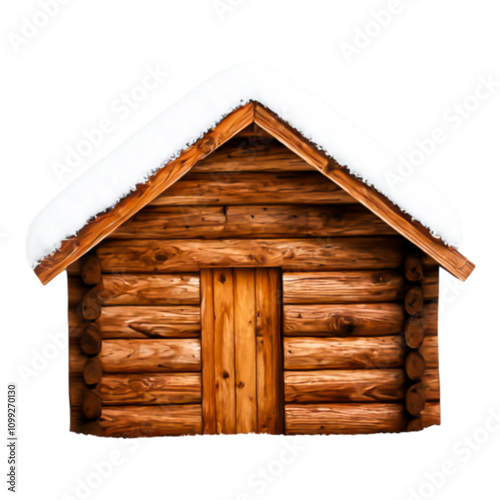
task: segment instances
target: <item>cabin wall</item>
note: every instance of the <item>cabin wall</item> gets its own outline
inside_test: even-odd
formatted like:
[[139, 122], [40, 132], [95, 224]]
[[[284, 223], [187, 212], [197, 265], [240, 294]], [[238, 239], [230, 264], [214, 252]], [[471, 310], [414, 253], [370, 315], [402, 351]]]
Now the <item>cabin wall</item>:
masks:
[[353, 433], [416, 430], [439, 422], [439, 386], [437, 344], [438, 273], [436, 263], [419, 252], [381, 220], [283, 146], [252, 127], [197, 164], [194, 169], [99, 244], [91, 253], [68, 268], [71, 430], [109, 436], [144, 436], [203, 433], [204, 428], [202, 406], [201, 303], [200, 270], [207, 268], [270, 267], [281, 268], [283, 380], [281, 409], [284, 433]]

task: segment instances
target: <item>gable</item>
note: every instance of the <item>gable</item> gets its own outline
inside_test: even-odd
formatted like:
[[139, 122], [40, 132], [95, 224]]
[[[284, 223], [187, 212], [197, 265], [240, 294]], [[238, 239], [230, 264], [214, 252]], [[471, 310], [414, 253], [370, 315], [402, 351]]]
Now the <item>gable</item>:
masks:
[[431, 234], [430, 230], [414, 220], [385, 196], [352, 174], [271, 111], [259, 103], [252, 101], [235, 109], [195, 143], [182, 151], [179, 156], [157, 171], [143, 183], [137, 185], [135, 190], [121, 200], [112, 208], [97, 215], [78, 231], [76, 235], [65, 239], [58, 250], [42, 259], [35, 268], [36, 273], [42, 282], [46, 283], [122, 225], [127, 220], [184, 176], [200, 161], [242, 130], [254, 123], [285, 145], [309, 166], [329, 179], [337, 192], [345, 193], [365, 206], [391, 227], [438, 262], [446, 269], [460, 279], [465, 279], [472, 271], [473, 265], [455, 249], [447, 245], [439, 238]]

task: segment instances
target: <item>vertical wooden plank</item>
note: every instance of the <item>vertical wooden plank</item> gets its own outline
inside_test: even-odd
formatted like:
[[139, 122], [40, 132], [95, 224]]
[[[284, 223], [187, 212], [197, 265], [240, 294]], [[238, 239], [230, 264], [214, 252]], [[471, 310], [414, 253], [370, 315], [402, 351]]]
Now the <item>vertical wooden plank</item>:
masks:
[[214, 339], [215, 388], [217, 433], [231, 434], [236, 432], [235, 382], [234, 358], [235, 354], [234, 343], [234, 299], [233, 274], [231, 269], [215, 269], [214, 274], [214, 330], [215, 334]]
[[257, 393], [257, 433], [279, 434], [283, 432], [283, 392], [282, 369], [281, 324], [281, 274], [279, 269], [271, 268], [257, 268], [256, 273], [256, 335]]
[[256, 372], [255, 317], [255, 269], [234, 269], [234, 273], [235, 335], [236, 407], [236, 432], [241, 433], [257, 432]]
[[202, 408], [203, 434], [216, 434], [216, 407], [215, 384], [214, 337], [214, 299], [213, 280], [214, 272], [210, 269], [201, 269], [200, 274], [201, 300], [201, 346], [202, 352], [201, 356], [202, 368]]

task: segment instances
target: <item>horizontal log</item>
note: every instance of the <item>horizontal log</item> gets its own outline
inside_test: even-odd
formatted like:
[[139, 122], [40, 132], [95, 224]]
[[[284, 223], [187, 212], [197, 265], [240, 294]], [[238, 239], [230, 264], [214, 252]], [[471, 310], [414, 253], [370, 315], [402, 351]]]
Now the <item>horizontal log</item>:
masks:
[[426, 272], [424, 277], [422, 280], [422, 288], [424, 300], [429, 301], [433, 300], [437, 300], [439, 296], [439, 269], [432, 269]]
[[407, 392], [406, 390], [405, 405], [407, 410], [412, 416], [417, 417], [419, 416], [425, 407], [426, 395], [426, 386], [421, 382], [417, 382], [408, 388]]
[[80, 273], [82, 281], [87, 285], [95, 285], [100, 282], [101, 276], [101, 272], [99, 260], [95, 256], [91, 255], [82, 259], [81, 273]]
[[69, 338], [69, 370], [70, 374], [82, 374], [84, 369], [85, 364], [88, 358], [81, 350], [79, 342], [79, 339], [73, 338]]
[[103, 374], [102, 366], [98, 358], [89, 358], [86, 362], [84, 366], [83, 374], [83, 378], [86, 384], [90, 386], [97, 384], [101, 381]]
[[111, 437], [145, 437], [177, 435], [187, 435], [200, 434], [202, 430], [202, 418], [201, 405], [196, 404], [180, 405], [103, 407], [101, 417], [98, 422], [104, 436]]
[[335, 404], [313, 404], [303, 405], [299, 404], [285, 405], [285, 420], [286, 434], [364, 434], [386, 432], [400, 432], [406, 430], [406, 417], [403, 405], [398, 403], [339, 403]]
[[68, 308], [74, 308], [79, 307], [86, 293], [91, 290], [91, 286], [86, 285], [79, 276], [68, 276]]
[[419, 351], [413, 350], [407, 353], [405, 360], [405, 371], [409, 379], [413, 381], [419, 381], [422, 377], [426, 369], [426, 364], [425, 360]]
[[424, 329], [425, 335], [437, 335], [438, 331], [438, 304], [437, 300], [432, 302], [429, 302], [424, 305], [424, 309], [420, 316], [424, 322]]
[[78, 406], [81, 407], [83, 400], [83, 395], [88, 388], [81, 374], [72, 374], [69, 378], [69, 391], [70, 405], [76, 407]]
[[101, 351], [98, 356], [104, 372], [109, 373], [165, 372], [172, 371], [199, 371], [201, 366], [200, 343], [199, 339], [171, 339], [153, 340], [103, 340]]
[[424, 271], [422, 261], [419, 256], [414, 254], [411, 254], [406, 257], [404, 262], [405, 276], [408, 281], [413, 282], [421, 281], [424, 276]]
[[298, 305], [284, 305], [284, 336], [297, 335], [301, 336], [308, 335], [369, 336], [386, 335], [402, 332], [404, 324], [404, 317], [402, 305], [394, 303], [377, 303], [373, 304], [354, 304], [344, 305], [340, 304]]
[[381, 271], [355, 271], [283, 273], [283, 303], [288, 304], [309, 304], [379, 302], [390, 302], [402, 299], [404, 283], [402, 274], [397, 271], [379, 270]]
[[408, 431], [418, 431], [422, 430], [427, 427], [434, 425], [440, 425], [441, 421], [440, 412], [440, 402], [427, 402], [424, 408], [419, 417], [412, 419], [408, 424]]
[[94, 289], [98, 294], [104, 306], [114, 305], [192, 305], [200, 303], [200, 279], [198, 274], [151, 275], [131, 274], [102, 275], [102, 282]]
[[320, 403], [351, 402], [402, 401], [405, 394], [405, 375], [402, 369], [375, 369], [373, 370], [330, 370], [300, 371], [296, 372], [284, 371], [285, 401], [291, 403]]
[[404, 302], [405, 310], [407, 314], [413, 316], [422, 313], [424, 306], [424, 299], [423, 294], [422, 287], [415, 285], [408, 289], [405, 294]]
[[247, 171], [270, 172], [315, 171], [311, 166], [275, 139], [269, 139], [270, 136], [257, 136], [253, 135], [244, 140], [240, 137], [233, 139], [196, 164], [191, 172], [222, 172]]
[[126, 405], [130, 404], [149, 405], [154, 405], [180, 403], [201, 403], [201, 375], [197, 373], [154, 373], [152, 374], [105, 374], [95, 391], [101, 398], [104, 405]]
[[113, 306], [111, 307], [103, 307], [101, 315], [96, 324], [99, 328], [103, 339], [119, 338], [138, 339], [155, 338], [198, 337], [200, 330], [200, 306]]
[[424, 359], [426, 364], [426, 368], [438, 368], [439, 361], [438, 356], [438, 336], [431, 336], [425, 337], [421, 346], [418, 351]]
[[113, 233], [113, 238], [128, 238], [132, 239], [143, 238], [153, 239], [194, 238], [212, 239], [223, 238], [265, 238], [357, 236], [386, 235], [397, 235], [396, 231], [361, 205], [336, 205], [271, 205], [215, 206], [200, 207], [196, 206], [149, 207], [138, 213]]
[[385, 337], [324, 338], [303, 337], [299, 338], [284, 338], [284, 370], [348, 369], [387, 368], [402, 368], [405, 350], [401, 336], [389, 336]]
[[403, 240], [398, 237], [355, 237], [322, 239], [228, 240], [106, 240], [96, 248], [103, 272], [149, 273], [168, 272], [191, 272], [207, 267], [282, 267], [284, 271], [294, 270], [388, 269], [400, 267], [403, 258], [402, 249]]
[[149, 206], [198, 205], [236, 205], [261, 204], [306, 203], [310, 204], [357, 203], [354, 199], [342, 189], [318, 172], [280, 172], [276, 173], [256, 172], [224, 172], [217, 174], [209, 173], [189, 173], [182, 178], [151, 202]]
[[440, 386], [439, 369], [427, 369], [424, 373], [421, 380], [425, 384], [426, 388], [426, 394], [427, 402], [432, 401], [440, 401]]

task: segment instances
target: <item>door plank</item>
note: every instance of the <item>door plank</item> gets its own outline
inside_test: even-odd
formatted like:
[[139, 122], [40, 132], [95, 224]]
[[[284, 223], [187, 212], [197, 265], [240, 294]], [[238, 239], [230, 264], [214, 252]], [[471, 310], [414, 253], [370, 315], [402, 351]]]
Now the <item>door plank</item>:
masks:
[[255, 269], [234, 269], [234, 273], [235, 335], [236, 407], [236, 432], [241, 433], [257, 432], [256, 368], [255, 321]]
[[235, 380], [234, 357], [235, 353], [234, 344], [234, 299], [233, 278], [232, 269], [216, 269], [214, 273], [214, 324], [215, 328], [214, 345], [216, 408], [217, 433], [222, 434], [231, 434], [236, 432]]
[[271, 268], [257, 268], [256, 273], [256, 339], [257, 349], [256, 353], [257, 375], [257, 398], [258, 402], [257, 419], [257, 433], [279, 434], [283, 432], [283, 417], [282, 372], [281, 327], [281, 278], [279, 269]]

